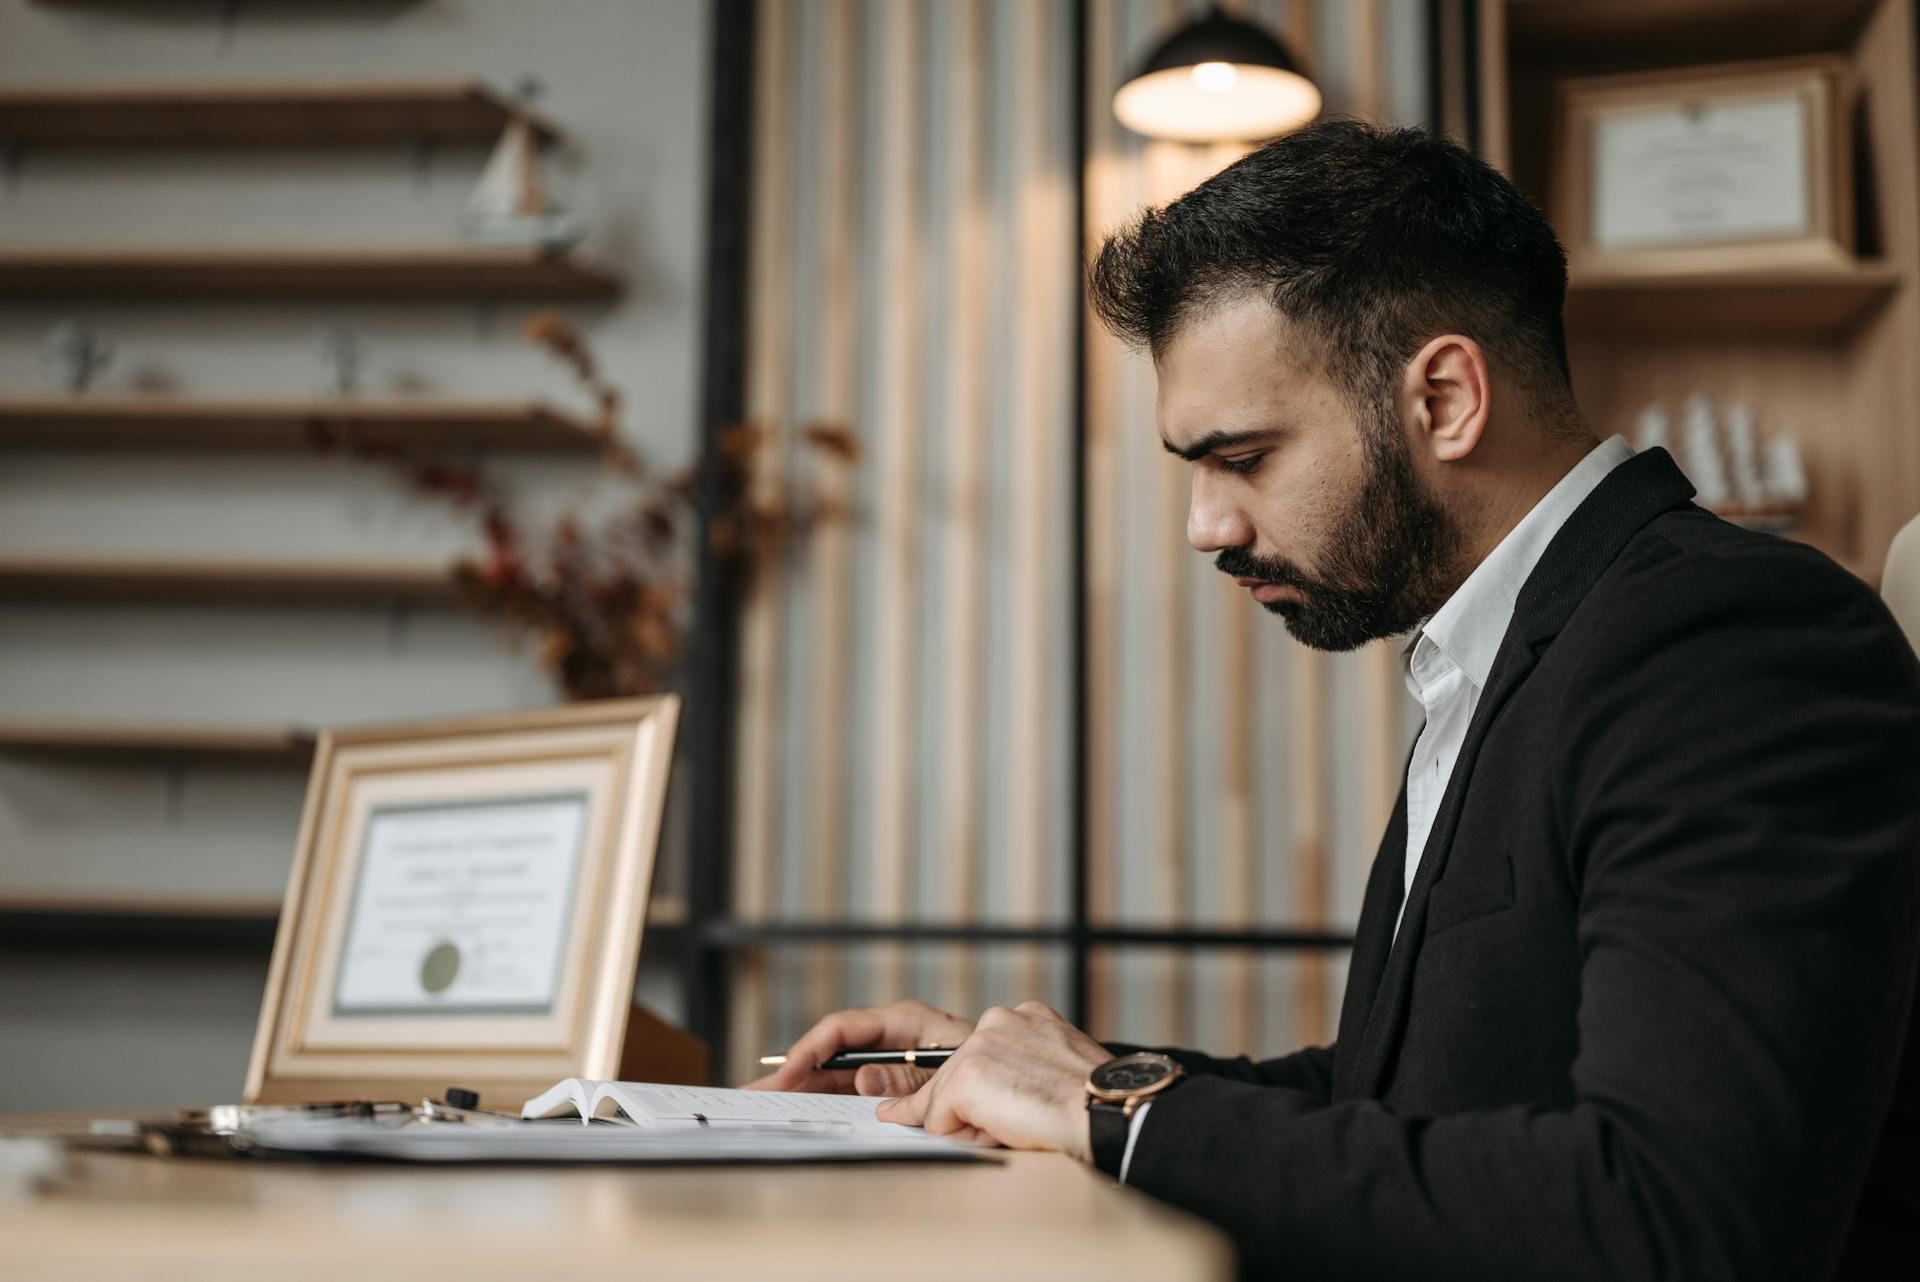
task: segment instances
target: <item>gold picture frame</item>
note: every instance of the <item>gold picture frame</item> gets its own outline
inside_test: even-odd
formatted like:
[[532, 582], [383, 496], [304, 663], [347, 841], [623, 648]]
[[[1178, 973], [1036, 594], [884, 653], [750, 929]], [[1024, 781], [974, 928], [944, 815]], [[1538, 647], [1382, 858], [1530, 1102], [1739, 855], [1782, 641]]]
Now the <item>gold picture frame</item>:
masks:
[[1563, 79], [1556, 87], [1556, 151], [1551, 179], [1553, 221], [1565, 242], [1573, 275], [1680, 273], [1850, 266], [1854, 260], [1852, 159], [1847, 137], [1854, 93], [1849, 63], [1836, 54], [1654, 72]]
[[477, 1090], [487, 1107], [512, 1108], [566, 1076], [616, 1077], [632, 1059], [628, 1024], [679, 705], [671, 695], [581, 703], [551, 710], [327, 732], [319, 739], [245, 1087], [247, 1102], [281, 1103], [350, 1098], [415, 1100], [457, 1086]]

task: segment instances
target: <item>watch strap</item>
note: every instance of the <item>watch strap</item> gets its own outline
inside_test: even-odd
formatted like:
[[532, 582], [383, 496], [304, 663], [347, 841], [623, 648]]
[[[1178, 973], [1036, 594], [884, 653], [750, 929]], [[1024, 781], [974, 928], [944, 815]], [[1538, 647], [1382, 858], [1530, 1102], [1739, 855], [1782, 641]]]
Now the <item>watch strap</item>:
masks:
[[1089, 1148], [1095, 1168], [1117, 1180], [1120, 1174], [1131, 1124], [1130, 1113], [1122, 1104], [1090, 1098], [1088, 1102]]

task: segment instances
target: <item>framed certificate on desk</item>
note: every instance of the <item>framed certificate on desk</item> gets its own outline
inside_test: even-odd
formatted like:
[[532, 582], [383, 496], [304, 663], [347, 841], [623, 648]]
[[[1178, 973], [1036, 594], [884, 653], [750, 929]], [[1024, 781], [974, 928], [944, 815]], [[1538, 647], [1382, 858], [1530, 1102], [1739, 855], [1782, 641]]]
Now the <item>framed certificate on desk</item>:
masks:
[[589, 703], [536, 713], [334, 732], [320, 738], [245, 1091], [248, 1101], [421, 1097], [458, 1085], [479, 1090], [488, 1104], [517, 1104], [562, 1077], [615, 1077], [622, 1057], [677, 714], [677, 700], [669, 697]]
[[1850, 94], [1846, 59], [1823, 56], [1654, 73], [1569, 79], [1559, 85], [1558, 143], [1553, 176], [1553, 216], [1575, 273], [1695, 272], [1851, 263], [1853, 231], [1850, 149], [1847, 144]]

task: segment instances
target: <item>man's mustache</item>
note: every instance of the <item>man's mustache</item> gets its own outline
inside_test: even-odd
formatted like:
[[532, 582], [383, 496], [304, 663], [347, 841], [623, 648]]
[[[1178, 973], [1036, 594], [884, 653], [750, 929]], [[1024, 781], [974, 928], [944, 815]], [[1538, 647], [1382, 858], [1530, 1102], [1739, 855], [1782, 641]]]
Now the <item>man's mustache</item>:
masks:
[[1312, 581], [1289, 562], [1283, 559], [1262, 557], [1255, 554], [1247, 546], [1225, 549], [1216, 557], [1216, 569], [1230, 577], [1260, 580], [1265, 583], [1304, 589], [1312, 587]]

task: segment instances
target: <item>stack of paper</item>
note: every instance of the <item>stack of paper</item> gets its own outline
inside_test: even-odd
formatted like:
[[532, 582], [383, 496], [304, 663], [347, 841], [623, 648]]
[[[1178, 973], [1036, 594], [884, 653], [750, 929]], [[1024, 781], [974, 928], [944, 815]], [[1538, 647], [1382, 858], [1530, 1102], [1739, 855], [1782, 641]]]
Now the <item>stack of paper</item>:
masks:
[[399, 1128], [358, 1119], [264, 1123], [248, 1129], [252, 1150], [263, 1156], [334, 1156], [421, 1162], [785, 1163], [855, 1161], [972, 1161], [986, 1156], [981, 1149], [917, 1132], [905, 1136], [880, 1138], [827, 1128], [734, 1126], [676, 1131], [613, 1126], [582, 1127], [576, 1122], [517, 1122], [498, 1126], [417, 1122]]
[[980, 1147], [927, 1135], [923, 1130], [880, 1121], [874, 1116], [877, 1099], [840, 1095], [756, 1092], [683, 1086], [567, 1079], [525, 1105], [522, 1119], [431, 1122], [308, 1117], [295, 1114], [262, 1118], [245, 1128], [242, 1144], [261, 1155], [320, 1155], [428, 1162], [519, 1162], [758, 1163], [845, 1161], [980, 1161]]

